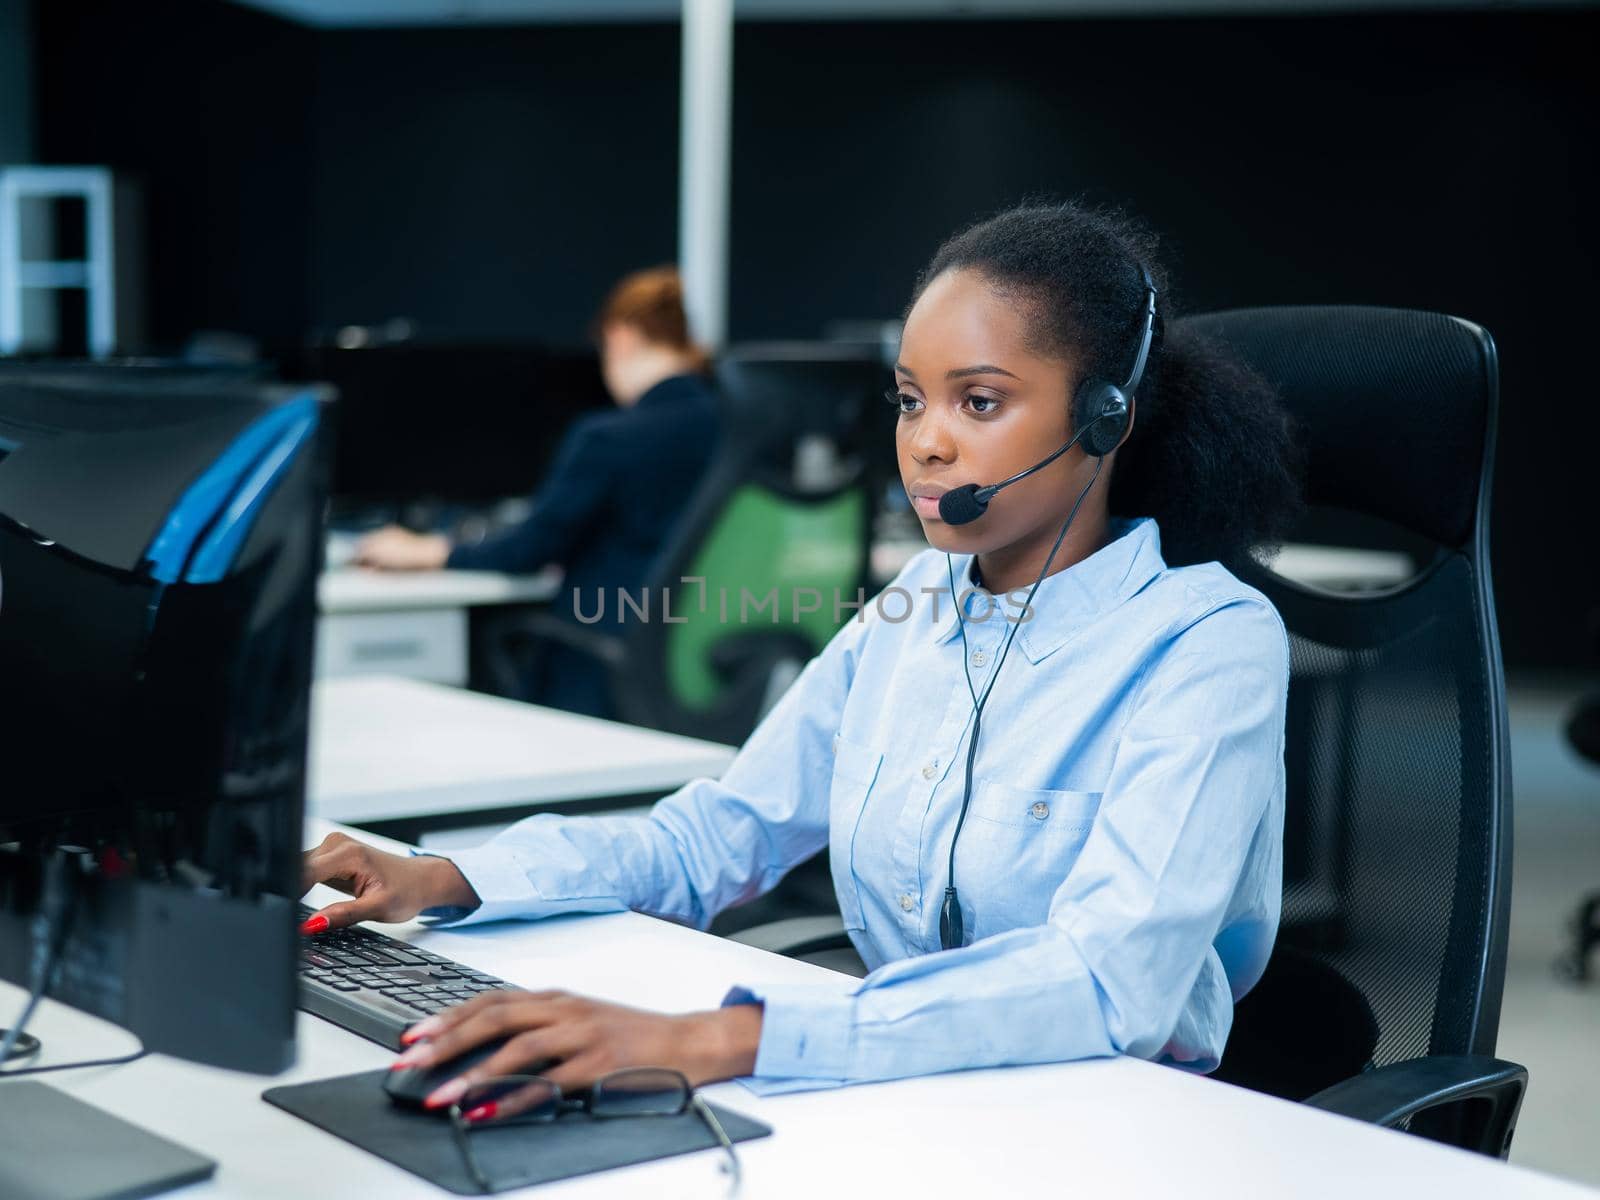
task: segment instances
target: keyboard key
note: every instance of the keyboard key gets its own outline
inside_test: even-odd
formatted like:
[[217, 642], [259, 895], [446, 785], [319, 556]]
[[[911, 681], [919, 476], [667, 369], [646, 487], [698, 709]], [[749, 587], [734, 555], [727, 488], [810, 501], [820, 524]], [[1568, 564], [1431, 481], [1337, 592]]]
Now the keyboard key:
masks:
[[427, 960], [413, 952], [394, 947], [386, 947], [384, 953], [391, 959], [402, 965], [417, 966], [425, 965]]

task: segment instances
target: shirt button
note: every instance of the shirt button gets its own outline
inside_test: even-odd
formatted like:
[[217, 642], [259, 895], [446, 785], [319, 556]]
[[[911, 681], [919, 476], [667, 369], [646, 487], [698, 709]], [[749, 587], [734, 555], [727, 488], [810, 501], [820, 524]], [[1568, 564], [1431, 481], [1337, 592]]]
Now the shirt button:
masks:
[[972, 652], [970, 659], [971, 665], [976, 668], [983, 668], [988, 663], [988, 656], [985, 651], [980, 649]]
[[937, 773], [938, 761], [934, 760], [923, 766], [921, 773], [923, 778], [929, 780], [933, 779]]
[[902, 894], [899, 899], [899, 903], [902, 910], [907, 912], [911, 911], [915, 903], [913, 897], [909, 894]]
[[1049, 814], [1049, 807], [1047, 803], [1040, 801], [1032, 805], [1031, 813], [1034, 818], [1039, 820], [1043, 820], [1047, 818]]

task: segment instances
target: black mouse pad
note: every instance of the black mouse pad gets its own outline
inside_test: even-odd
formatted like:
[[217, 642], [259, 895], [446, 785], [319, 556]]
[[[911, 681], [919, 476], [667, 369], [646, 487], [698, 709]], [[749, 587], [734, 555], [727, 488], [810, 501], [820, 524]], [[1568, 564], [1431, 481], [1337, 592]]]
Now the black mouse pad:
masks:
[[[676, 1116], [594, 1119], [577, 1112], [546, 1124], [495, 1127], [472, 1132], [472, 1145], [485, 1174], [503, 1191], [714, 1147], [719, 1144], [702, 1120], [691, 1111]], [[381, 1087], [387, 1071], [379, 1070], [304, 1084], [271, 1088], [263, 1093], [264, 1100], [356, 1146], [458, 1195], [481, 1194], [465, 1166], [446, 1117], [395, 1106]], [[769, 1135], [772, 1129], [759, 1122], [712, 1104], [730, 1140], [739, 1142]]]

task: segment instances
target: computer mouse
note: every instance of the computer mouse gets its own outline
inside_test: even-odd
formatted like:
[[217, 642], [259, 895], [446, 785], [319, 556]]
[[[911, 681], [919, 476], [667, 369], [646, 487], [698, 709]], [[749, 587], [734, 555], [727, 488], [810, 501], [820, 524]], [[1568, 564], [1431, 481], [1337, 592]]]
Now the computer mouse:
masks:
[[430, 1067], [404, 1067], [388, 1071], [382, 1087], [393, 1103], [410, 1108], [422, 1109], [424, 1099], [437, 1088], [488, 1058], [506, 1044], [507, 1038], [489, 1041], [454, 1058]]

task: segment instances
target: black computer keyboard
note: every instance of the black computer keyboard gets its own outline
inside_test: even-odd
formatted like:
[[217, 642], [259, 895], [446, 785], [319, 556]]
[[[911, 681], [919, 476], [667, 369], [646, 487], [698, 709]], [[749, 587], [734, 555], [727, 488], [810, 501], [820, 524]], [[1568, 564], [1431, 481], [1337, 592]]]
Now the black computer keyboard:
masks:
[[[400, 1036], [406, 1028], [425, 1017], [490, 989], [514, 987], [509, 983], [431, 952], [365, 928], [350, 927], [301, 938], [300, 1008], [396, 1051], [401, 1048]], [[301, 905], [301, 921], [314, 911]]]

